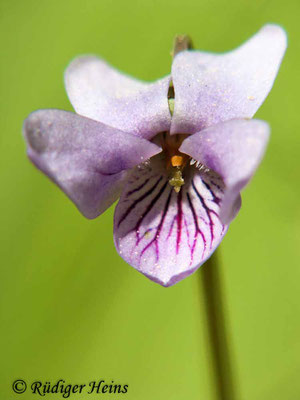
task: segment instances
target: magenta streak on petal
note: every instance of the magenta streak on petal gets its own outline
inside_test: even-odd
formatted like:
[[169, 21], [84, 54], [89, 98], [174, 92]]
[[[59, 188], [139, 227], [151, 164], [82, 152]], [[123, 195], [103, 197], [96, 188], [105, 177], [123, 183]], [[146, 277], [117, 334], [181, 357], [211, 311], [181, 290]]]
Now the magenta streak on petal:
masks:
[[194, 253], [196, 247], [198, 236], [199, 233], [201, 235], [204, 247], [203, 246], [202, 259], [203, 259], [206, 248], [206, 239], [203, 233], [199, 227], [198, 220], [192, 201], [190, 197], [189, 193], [187, 193], [187, 197], [190, 208], [191, 209], [194, 221], [195, 227], [194, 239], [193, 244], [191, 251], [191, 263], [189, 264], [192, 264]]
[[177, 233], [176, 248], [176, 252], [178, 255], [180, 245], [181, 235], [182, 217], [182, 191], [181, 189], [177, 196], [177, 219]]
[[153, 239], [148, 244], [141, 252], [140, 257], [141, 258], [145, 251], [154, 243], [155, 243], [156, 253], [156, 258], [158, 261], [159, 257], [159, 252], [157, 239], [159, 238], [160, 232], [163, 226], [164, 221], [168, 210], [171, 198], [173, 191], [173, 190], [171, 187], [169, 195], [166, 202], [160, 222], [157, 228], [156, 233]]
[[118, 227], [119, 227], [129, 214], [135, 207], [135, 206], [145, 198], [151, 194], [155, 189], [159, 183], [162, 179], [162, 176], [161, 176], [150, 189], [139, 198], [132, 203], [131, 205], [122, 216], [119, 221], [118, 223]]
[[171, 224], [167, 238], [168, 240], [171, 235], [173, 230], [173, 228], [176, 220], [176, 216], [174, 216]]
[[144, 235], [140, 238], [139, 235], [139, 229], [140, 225], [145, 217], [150, 212], [154, 205], [161, 196], [163, 193], [168, 183], [167, 181], [161, 188], [157, 194], [152, 200], [145, 212], [141, 217], [137, 223], [134, 229], [136, 232], [137, 239], [136, 244], [137, 245], [138, 245], [140, 241], [145, 235], [149, 230], [146, 231]]
[[[186, 230], [187, 237], [187, 241], [189, 248], [191, 252], [192, 255], [192, 246], [190, 244], [190, 234], [188, 224], [186, 218], [184, 217], [185, 230]], [[194, 257], [191, 257], [191, 261], [192, 263], [192, 258]]]
[[211, 213], [218, 217], [219, 218], [218, 214], [213, 210], [207, 206], [203, 198], [198, 191], [195, 185], [194, 180], [192, 180], [192, 186], [203, 207], [205, 209], [209, 222], [211, 237], [210, 248], [212, 248], [212, 244], [214, 239], [214, 224], [211, 215]]

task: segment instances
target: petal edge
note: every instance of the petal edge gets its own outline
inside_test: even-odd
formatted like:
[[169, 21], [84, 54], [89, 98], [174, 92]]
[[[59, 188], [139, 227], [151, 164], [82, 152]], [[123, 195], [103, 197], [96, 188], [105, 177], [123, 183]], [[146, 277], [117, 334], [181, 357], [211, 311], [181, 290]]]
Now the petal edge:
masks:
[[131, 168], [161, 151], [159, 147], [145, 140], [73, 113], [59, 110], [39, 110], [30, 114], [24, 123], [23, 131], [28, 147], [28, 155], [33, 163], [61, 188], [87, 218], [94, 218], [98, 216], [118, 198], [120, 191], [125, 171]]
[[196, 51], [187, 51], [180, 53], [175, 57], [172, 67], [172, 76], [175, 92], [175, 105], [171, 128], [171, 133], [194, 133], [220, 122], [236, 118], [251, 118], [263, 102], [271, 89], [281, 63], [287, 44], [287, 37], [285, 31], [280, 26], [271, 24], [265, 26], [247, 41], [235, 50], [222, 54], [207, 53]]
[[150, 83], [140, 81], [120, 72], [101, 59], [95, 56], [81, 56], [72, 61], [65, 71], [65, 85], [68, 96], [72, 105], [77, 113], [84, 116], [106, 124], [113, 127], [136, 135], [147, 139], [151, 139], [156, 134], [162, 131], [169, 130], [171, 121], [167, 98], [170, 78], [169, 76]]
[[225, 183], [225, 191], [220, 213], [223, 223], [229, 223], [236, 215], [240, 205], [239, 193], [252, 177], [255, 171], [262, 159], [269, 139], [269, 126], [266, 122], [259, 120], [239, 120], [237, 119], [218, 124], [212, 127], [207, 128], [187, 138], [181, 146], [180, 151], [184, 152], [220, 175]]

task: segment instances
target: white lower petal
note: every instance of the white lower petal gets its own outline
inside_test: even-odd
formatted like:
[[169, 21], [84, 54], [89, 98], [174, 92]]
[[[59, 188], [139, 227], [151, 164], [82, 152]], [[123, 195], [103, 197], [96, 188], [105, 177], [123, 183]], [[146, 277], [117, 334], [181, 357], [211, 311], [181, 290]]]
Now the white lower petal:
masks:
[[193, 173], [189, 172], [185, 184], [177, 194], [168, 182], [168, 176], [160, 162], [151, 162], [147, 165], [141, 166], [134, 169], [124, 188], [115, 212], [114, 231], [115, 244], [119, 253], [127, 262], [152, 280], [164, 286], [170, 286], [194, 272], [213, 252], [219, 244], [228, 228], [221, 223], [219, 216], [219, 204], [223, 195], [223, 183], [215, 174], [198, 171], [193, 167], [189, 167], [189, 171], [193, 170]]

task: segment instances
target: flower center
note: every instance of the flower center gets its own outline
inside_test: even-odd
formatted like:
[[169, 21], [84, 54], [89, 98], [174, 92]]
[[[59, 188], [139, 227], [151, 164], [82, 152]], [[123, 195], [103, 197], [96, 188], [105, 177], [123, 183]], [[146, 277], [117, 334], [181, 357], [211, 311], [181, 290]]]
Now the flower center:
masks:
[[187, 154], [182, 153], [178, 150], [181, 145], [183, 141], [188, 135], [184, 134], [179, 134], [171, 135], [167, 132], [163, 132], [161, 136], [160, 140], [166, 164], [166, 168], [170, 176], [169, 180], [169, 184], [174, 187], [175, 192], [178, 193], [185, 182], [184, 180], [183, 171], [186, 166], [189, 162], [191, 158]]

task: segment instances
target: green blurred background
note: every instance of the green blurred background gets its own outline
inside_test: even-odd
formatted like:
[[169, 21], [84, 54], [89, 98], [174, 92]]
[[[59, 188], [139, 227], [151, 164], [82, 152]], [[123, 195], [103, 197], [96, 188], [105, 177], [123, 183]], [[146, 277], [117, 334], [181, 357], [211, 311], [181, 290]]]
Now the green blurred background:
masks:
[[[10, 384], [21, 377], [29, 384], [35, 380], [55, 382], [59, 377], [75, 384], [101, 379], [130, 385], [127, 395], [101, 395], [106, 398], [138, 400], [188, 400], [221, 400], [220, 379], [227, 387], [226, 400], [300, 400], [300, 274], [299, 261], [300, 251], [299, 164], [300, 134], [299, 130], [300, 48], [299, 0], [160, 0], [71, 0], [0, 0], [1, 80], [0, 158], [1, 202], [0, 246], [1, 256], [1, 342], [0, 399], [37, 399], [28, 391], [22, 395], [13, 394]], [[265, 159], [251, 184], [243, 194], [243, 207], [220, 248], [221, 267], [210, 276], [206, 265], [193, 275], [173, 287], [165, 289], [143, 277], [121, 259], [115, 251], [112, 238], [112, 208], [95, 221], [85, 220], [67, 198], [28, 162], [21, 133], [22, 121], [33, 110], [41, 108], [71, 109], [64, 90], [62, 76], [67, 63], [78, 54], [97, 53], [122, 70], [141, 79], [152, 80], [169, 73], [171, 63], [170, 50], [175, 33], [190, 33], [197, 48], [214, 51], [226, 51], [240, 44], [267, 22], [275, 22], [284, 26], [289, 35], [289, 47], [272, 92], [257, 114], [258, 118], [269, 121], [272, 127], [272, 137]], [[102, 397], [73, 394], [70, 398], [84, 400]], [[61, 396], [47, 395], [50, 400]], [[220, 369], [216, 368], [216, 356]]]

